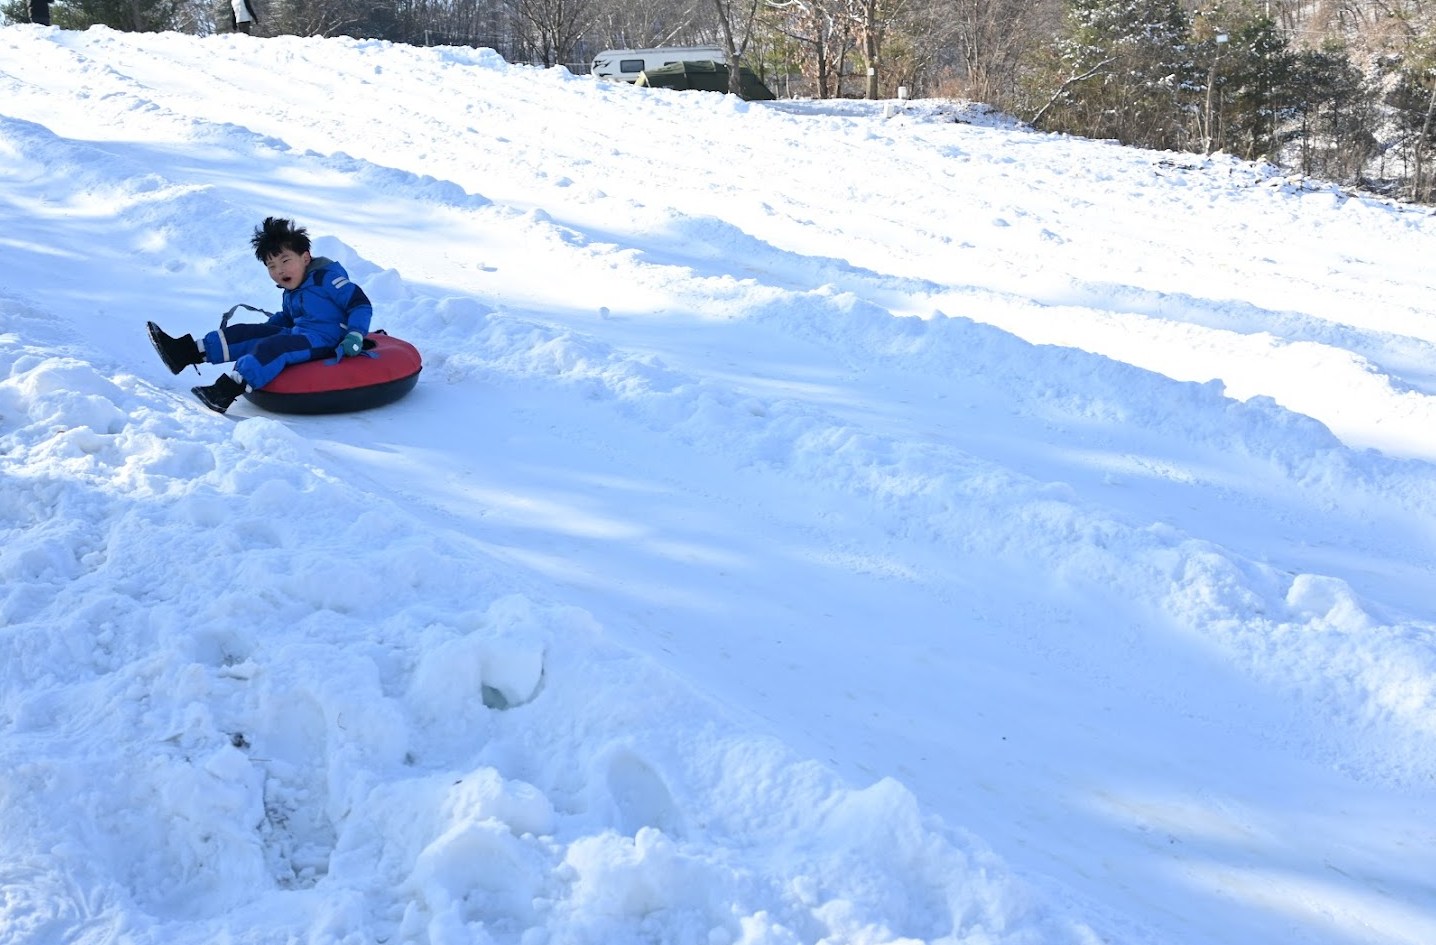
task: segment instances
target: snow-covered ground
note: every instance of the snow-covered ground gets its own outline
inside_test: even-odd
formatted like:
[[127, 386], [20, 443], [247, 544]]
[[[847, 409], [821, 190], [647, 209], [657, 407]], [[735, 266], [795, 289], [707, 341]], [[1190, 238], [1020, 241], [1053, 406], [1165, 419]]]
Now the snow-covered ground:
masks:
[[[663, 945], [938, 942], [977, 945], [1430, 945], [1436, 938], [1436, 218], [1220, 156], [1171, 155], [1035, 134], [968, 104], [743, 102], [719, 95], [642, 90], [503, 63], [490, 52], [340, 40], [80, 33], [12, 25], [0, 38], [0, 943]], [[376, 301], [376, 325], [417, 344], [427, 365], [411, 396], [377, 412], [314, 418], [204, 410], [186, 390], [219, 369], [170, 376], [144, 338], [144, 320], [198, 334], [237, 301], [273, 308], [279, 296], [247, 246], [252, 227], [267, 215], [294, 216]]]

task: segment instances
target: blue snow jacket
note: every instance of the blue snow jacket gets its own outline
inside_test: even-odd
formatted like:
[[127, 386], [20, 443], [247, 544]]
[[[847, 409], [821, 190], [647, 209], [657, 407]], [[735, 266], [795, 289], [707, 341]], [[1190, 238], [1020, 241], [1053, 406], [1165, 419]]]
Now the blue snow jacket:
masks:
[[311, 261], [300, 284], [296, 288], [283, 290], [281, 311], [268, 318], [269, 324], [291, 329], [305, 336], [315, 348], [334, 348], [349, 330], [368, 333], [373, 312], [371, 303], [362, 288], [350, 281], [347, 272], [341, 264], [324, 257], [315, 257]]

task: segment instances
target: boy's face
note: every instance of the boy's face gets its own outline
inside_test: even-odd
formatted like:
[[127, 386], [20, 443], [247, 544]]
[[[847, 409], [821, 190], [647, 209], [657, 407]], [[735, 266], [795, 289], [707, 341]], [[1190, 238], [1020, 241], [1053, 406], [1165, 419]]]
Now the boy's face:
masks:
[[284, 289], [292, 289], [298, 286], [312, 258], [311, 252], [296, 254], [291, 250], [285, 249], [266, 259], [265, 264], [270, 276], [277, 285]]

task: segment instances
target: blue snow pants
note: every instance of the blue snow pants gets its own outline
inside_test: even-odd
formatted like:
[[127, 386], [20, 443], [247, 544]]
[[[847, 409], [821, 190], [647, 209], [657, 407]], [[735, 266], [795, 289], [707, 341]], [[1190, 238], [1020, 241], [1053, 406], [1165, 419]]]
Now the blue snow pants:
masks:
[[292, 329], [267, 323], [240, 323], [207, 333], [203, 340], [207, 361], [214, 364], [234, 362], [236, 371], [252, 389], [262, 388], [273, 380], [286, 366], [333, 355], [335, 346], [316, 347], [310, 338]]

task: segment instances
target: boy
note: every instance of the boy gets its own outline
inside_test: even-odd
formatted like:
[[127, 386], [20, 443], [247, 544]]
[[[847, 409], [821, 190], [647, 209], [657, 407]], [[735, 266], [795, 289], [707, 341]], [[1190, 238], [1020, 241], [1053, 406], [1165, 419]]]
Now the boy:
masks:
[[346, 356], [357, 354], [370, 327], [372, 304], [362, 289], [349, 281], [346, 270], [336, 261], [311, 255], [308, 232], [288, 219], [269, 217], [254, 232], [250, 244], [278, 287], [283, 290], [281, 310], [262, 323], [232, 325], [210, 332], [198, 341], [188, 334], [177, 339], [166, 334], [152, 321], [147, 324], [151, 341], [167, 367], [176, 375], [190, 365], [234, 362], [234, 370], [212, 384], [191, 389], [208, 408], [223, 413], [245, 391], [266, 386], [288, 365], [334, 355], [340, 348]]

